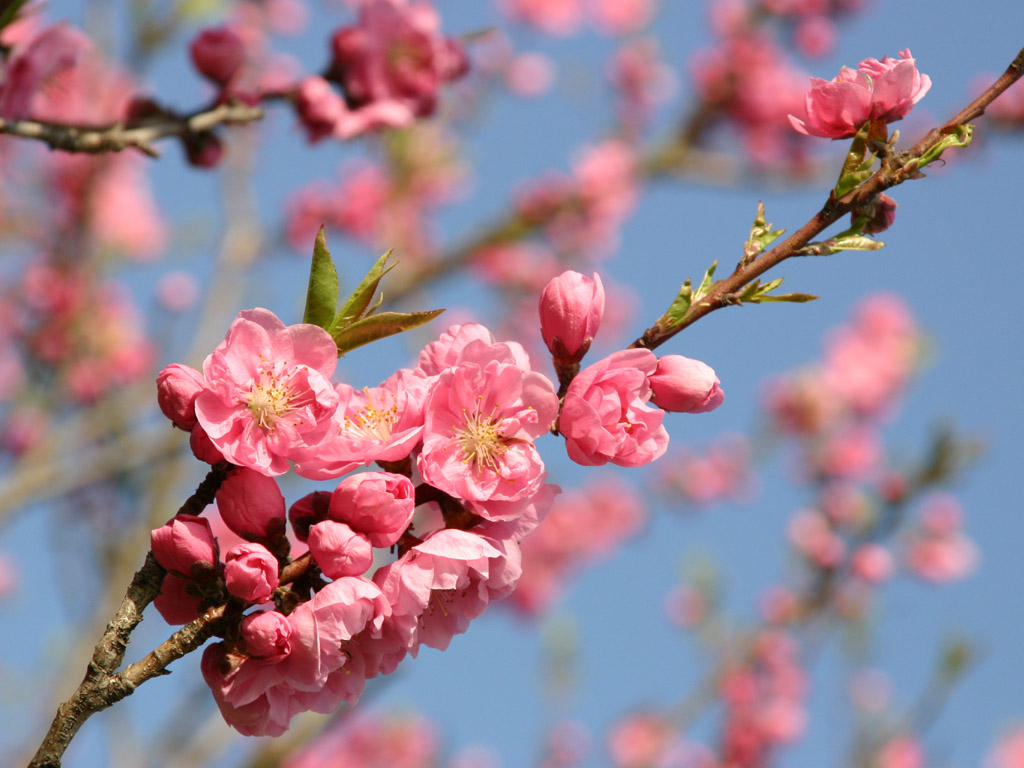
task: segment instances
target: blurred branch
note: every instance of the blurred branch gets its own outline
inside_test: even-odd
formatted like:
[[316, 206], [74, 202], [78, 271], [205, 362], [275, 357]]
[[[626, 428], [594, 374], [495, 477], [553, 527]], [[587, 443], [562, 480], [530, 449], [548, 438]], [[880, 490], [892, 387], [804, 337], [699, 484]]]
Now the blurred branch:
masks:
[[169, 137], [182, 137], [203, 133], [223, 124], [238, 125], [261, 120], [265, 114], [262, 109], [232, 100], [228, 102], [185, 115], [162, 111], [155, 117], [132, 122], [100, 127], [62, 124], [29, 120], [0, 120], [0, 133], [41, 141], [54, 149], [68, 152], [98, 154], [135, 148], [155, 159], [161, 155], [152, 142]]

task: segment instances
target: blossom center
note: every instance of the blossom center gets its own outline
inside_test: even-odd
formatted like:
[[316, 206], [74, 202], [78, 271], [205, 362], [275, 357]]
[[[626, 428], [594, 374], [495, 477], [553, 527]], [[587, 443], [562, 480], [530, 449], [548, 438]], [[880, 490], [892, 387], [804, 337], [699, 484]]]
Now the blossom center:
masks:
[[349, 416], [346, 416], [342, 425], [342, 431], [353, 436], [382, 443], [387, 442], [391, 437], [392, 429], [398, 418], [398, 407], [392, 394], [390, 407], [384, 403], [375, 404], [368, 389], [366, 389], [367, 403]]
[[477, 468], [485, 467], [496, 471], [499, 457], [506, 453], [507, 447], [498, 424], [493, 417], [478, 413], [470, 415], [464, 408], [465, 422], [461, 430], [457, 430], [457, 440], [463, 452], [463, 463], [474, 463]]
[[242, 396], [253, 417], [261, 428], [273, 430], [278, 421], [287, 417], [304, 406], [306, 399], [300, 395], [296, 388], [289, 380], [294, 371], [282, 376], [275, 375], [272, 369], [259, 369], [259, 377], [252, 385], [250, 391]]

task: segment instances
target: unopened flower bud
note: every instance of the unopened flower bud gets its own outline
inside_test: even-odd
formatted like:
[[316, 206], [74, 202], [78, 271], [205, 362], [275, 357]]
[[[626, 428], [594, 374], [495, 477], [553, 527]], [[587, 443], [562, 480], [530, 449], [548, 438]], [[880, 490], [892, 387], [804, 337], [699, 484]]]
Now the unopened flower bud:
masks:
[[880, 233], [891, 227], [894, 222], [897, 204], [893, 199], [884, 193], [880, 193], [868, 203], [855, 209], [853, 213], [854, 218], [865, 217], [869, 219], [863, 230], [864, 234], [872, 235]]
[[352, 530], [348, 525], [332, 520], [327, 520], [316, 524], [310, 528], [308, 541], [310, 552], [323, 573], [330, 578], [336, 579], [348, 576], [358, 576], [363, 574], [372, 566], [373, 556], [372, 547], [367, 537]]
[[206, 385], [205, 379], [200, 372], [188, 366], [179, 364], [172, 364], [165, 367], [157, 376], [157, 399], [160, 409], [175, 426], [185, 431], [190, 431], [196, 425], [195, 400], [199, 393]]
[[700, 413], [710, 411], [718, 407], [724, 400], [724, 394], [714, 370], [703, 362], [678, 355], [667, 355], [659, 358], [655, 372], [648, 377], [652, 392], [652, 401], [666, 411], [694, 413]]
[[330, 502], [332, 493], [324, 491], [314, 491], [294, 502], [288, 512], [288, 517], [295, 535], [299, 541], [305, 543], [308, 537], [311, 526], [328, 519]]
[[238, 535], [250, 541], [265, 541], [282, 535], [285, 531], [286, 511], [285, 502], [275, 479], [248, 468], [240, 467], [230, 472], [216, 494], [217, 505], [225, 524]]
[[603, 286], [599, 275], [595, 273], [592, 280], [571, 269], [551, 280], [543, 290], [540, 301], [541, 332], [545, 343], [555, 358], [577, 362], [584, 356], [597, 332], [604, 312], [605, 298]]
[[265, 602], [271, 597], [279, 582], [278, 571], [279, 565], [277, 560], [270, 551], [260, 544], [254, 543], [238, 544], [229, 550], [225, 557], [225, 585], [229, 593], [242, 600], [254, 602]]
[[152, 530], [151, 537], [151, 548], [154, 556], [159, 564], [168, 570], [183, 576], [200, 579], [212, 576], [218, 562], [218, 544], [207, 519], [192, 515], [179, 514], [162, 527]]
[[234, 31], [226, 27], [206, 29], [199, 33], [189, 46], [193, 63], [199, 72], [217, 85], [224, 86], [231, 80], [241, 67], [246, 57], [245, 45], [241, 37]]
[[186, 158], [190, 165], [207, 169], [216, 167], [222, 159], [224, 154], [223, 144], [217, 134], [212, 131], [190, 132], [185, 134], [182, 139], [186, 154]]
[[297, 114], [306, 129], [310, 142], [315, 141], [332, 134], [339, 123], [346, 115], [347, 108], [341, 95], [322, 77], [314, 75], [302, 80], [295, 92], [294, 103]]
[[365, 534], [374, 547], [388, 547], [397, 542], [412, 520], [415, 504], [415, 489], [410, 479], [403, 475], [384, 472], [366, 472], [348, 477], [340, 483], [332, 495], [329, 509], [330, 519], [346, 523], [355, 531]]
[[211, 465], [216, 464], [225, 460], [223, 455], [215, 446], [202, 426], [198, 423], [191, 428], [189, 444], [194, 456], [201, 461]]
[[154, 599], [153, 604], [167, 623], [173, 625], [187, 624], [199, 616], [200, 596], [193, 593], [194, 587], [193, 583], [173, 573], [167, 573], [164, 578], [159, 595]]
[[240, 630], [246, 652], [251, 656], [267, 662], [277, 661], [284, 658], [290, 653], [292, 628], [286, 617], [277, 611], [263, 611], [248, 615], [241, 621]]

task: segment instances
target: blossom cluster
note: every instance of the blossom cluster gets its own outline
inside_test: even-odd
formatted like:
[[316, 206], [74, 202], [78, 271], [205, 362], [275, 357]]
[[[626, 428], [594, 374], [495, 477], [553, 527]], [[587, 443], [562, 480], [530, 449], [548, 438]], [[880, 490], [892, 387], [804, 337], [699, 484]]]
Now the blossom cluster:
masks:
[[[175, 426], [186, 431], [198, 459], [230, 468], [215, 497], [221, 520], [240, 541], [224, 551], [207, 519], [182, 513], [152, 533], [153, 554], [168, 572], [156, 606], [170, 623], [186, 623], [214, 605], [226, 605], [228, 630], [204, 654], [203, 673], [227, 721], [246, 734], [281, 734], [297, 711], [331, 711], [342, 701], [356, 702], [367, 678], [392, 672], [406, 655], [416, 656], [421, 645], [442, 649], [490, 604], [512, 592], [522, 572], [520, 541], [542, 521], [560, 488], [551, 484], [535, 441], [558, 424], [571, 458], [583, 464], [642, 465], [660, 456], [668, 442], [661, 409], [700, 412], [716, 407], [723, 400], [716, 376], [704, 363], [673, 355], [658, 358], [648, 350], [623, 350], [585, 369], [568, 383], [562, 407], [551, 380], [533, 369], [524, 348], [516, 342], [498, 342], [482, 324], [455, 325], [423, 349], [414, 368], [399, 370], [378, 386], [358, 390], [346, 383], [332, 383], [338, 345], [328, 332], [312, 323], [286, 326], [267, 309], [243, 310], [199, 371], [180, 364], [169, 365], [158, 375], [158, 405]], [[600, 324], [604, 299], [600, 279], [567, 272], [546, 288], [540, 303], [542, 328], [562, 377], [567, 365], [577, 368]], [[333, 491], [312, 491], [288, 507], [275, 478], [293, 470], [304, 479], [338, 481]], [[607, 520], [609, 545], [639, 514], [624, 508], [620, 527]], [[292, 557], [291, 538], [308, 546], [308, 553]], [[397, 559], [380, 564], [386, 549], [397, 551]], [[355, 471], [376, 462], [381, 471]]]

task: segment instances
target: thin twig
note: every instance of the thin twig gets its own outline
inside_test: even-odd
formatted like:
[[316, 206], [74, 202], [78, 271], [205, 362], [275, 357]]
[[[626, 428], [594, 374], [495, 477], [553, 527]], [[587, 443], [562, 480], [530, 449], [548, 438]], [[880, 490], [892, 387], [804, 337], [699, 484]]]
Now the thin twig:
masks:
[[920, 177], [919, 160], [948, 136], [985, 112], [986, 107], [1024, 74], [1024, 49], [1022, 49], [1004, 73], [987, 89], [940, 128], [934, 129], [908, 151], [899, 154], [895, 163], [886, 164], [866, 181], [838, 199], [830, 198], [818, 213], [808, 222], [778, 245], [746, 264], [741, 262], [730, 276], [713, 284], [708, 294], [695, 303], [680, 323], [664, 316], [630, 346], [654, 349], [698, 320], [716, 310], [736, 303], [732, 298], [738, 291], [786, 259], [799, 255], [800, 250], [819, 234], [856, 208], [872, 200], [879, 194], [909, 179]]

